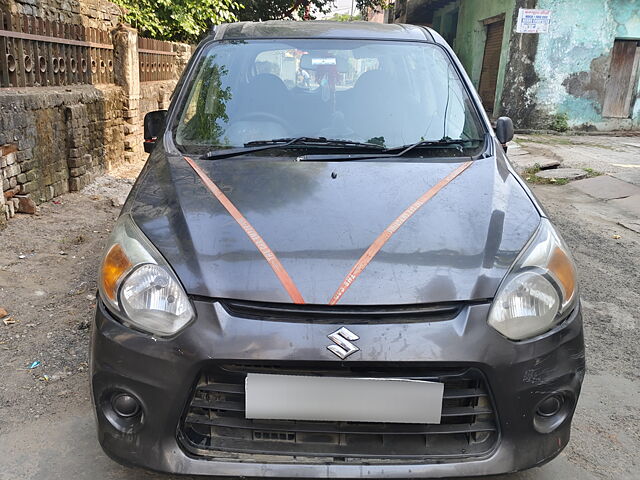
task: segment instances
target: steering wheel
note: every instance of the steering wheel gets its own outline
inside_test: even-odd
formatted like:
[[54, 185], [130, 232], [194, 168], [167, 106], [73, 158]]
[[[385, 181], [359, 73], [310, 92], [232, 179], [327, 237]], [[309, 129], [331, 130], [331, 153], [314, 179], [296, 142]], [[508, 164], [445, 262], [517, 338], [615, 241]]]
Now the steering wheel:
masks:
[[244, 121], [248, 121], [265, 120], [273, 123], [277, 123], [281, 126], [285, 128], [285, 130], [289, 130], [289, 123], [284, 119], [274, 114], [261, 111], [244, 114], [237, 118], [235, 118], [233, 123]]

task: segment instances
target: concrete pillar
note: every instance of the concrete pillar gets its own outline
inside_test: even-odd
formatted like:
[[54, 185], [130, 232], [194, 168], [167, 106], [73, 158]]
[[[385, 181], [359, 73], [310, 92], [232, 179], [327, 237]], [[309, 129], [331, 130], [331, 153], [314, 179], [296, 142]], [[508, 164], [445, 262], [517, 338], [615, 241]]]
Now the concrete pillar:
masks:
[[123, 108], [124, 126], [124, 139], [125, 161], [132, 162], [143, 157], [141, 126], [142, 121], [139, 108], [140, 98], [140, 86], [138, 44], [138, 35], [137, 30], [121, 24], [113, 31], [115, 83], [123, 88], [124, 94]]
[[509, 43], [508, 59], [505, 71], [502, 95], [498, 114], [511, 117], [516, 129], [531, 128], [540, 128], [545, 129], [549, 126], [547, 119], [541, 117], [535, 97], [535, 89], [539, 79], [534, 66], [537, 50], [539, 34], [521, 34], [515, 32], [519, 8], [536, 8], [537, 0], [515, 0], [512, 23], [513, 27]]

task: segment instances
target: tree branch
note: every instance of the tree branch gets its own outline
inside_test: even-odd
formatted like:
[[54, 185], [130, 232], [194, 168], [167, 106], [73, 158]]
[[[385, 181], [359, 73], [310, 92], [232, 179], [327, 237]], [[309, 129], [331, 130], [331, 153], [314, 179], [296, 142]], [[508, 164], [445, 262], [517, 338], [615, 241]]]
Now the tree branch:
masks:
[[305, 7], [309, 4], [309, 0], [295, 0], [293, 6], [283, 14], [283, 18], [285, 17], [292, 18], [293, 13], [302, 6], [306, 6]]

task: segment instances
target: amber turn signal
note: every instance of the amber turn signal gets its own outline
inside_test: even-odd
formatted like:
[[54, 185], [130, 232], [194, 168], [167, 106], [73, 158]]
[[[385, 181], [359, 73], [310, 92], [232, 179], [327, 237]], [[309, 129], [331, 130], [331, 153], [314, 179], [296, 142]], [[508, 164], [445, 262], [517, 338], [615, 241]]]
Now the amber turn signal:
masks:
[[132, 264], [120, 245], [116, 243], [110, 248], [103, 261], [101, 269], [101, 278], [102, 290], [112, 301], [116, 301], [116, 292], [118, 281], [132, 266]]
[[553, 252], [549, 261], [548, 268], [553, 274], [564, 290], [564, 302], [568, 302], [573, 297], [576, 281], [576, 273], [572, 262], [564, 251], [560, 248], [556, 247]]

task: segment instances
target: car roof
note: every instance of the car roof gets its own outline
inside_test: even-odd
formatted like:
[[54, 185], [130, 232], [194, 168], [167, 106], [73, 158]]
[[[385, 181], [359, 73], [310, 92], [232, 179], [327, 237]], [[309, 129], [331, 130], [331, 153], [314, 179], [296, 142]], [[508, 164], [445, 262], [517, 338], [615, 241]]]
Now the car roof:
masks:
[[437, 41], [429, 29], [415, 25], [395, 24], [384, 24], [372, 22], [304, 21], [276, 20], [261, 22], [242, 22], [226, 24], [216, 27], [213, 33], [216, 40], [264, 38], [353, 38], [364, 39], [397, 40]]

